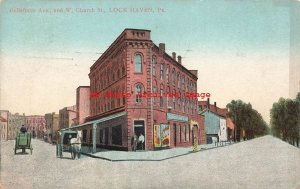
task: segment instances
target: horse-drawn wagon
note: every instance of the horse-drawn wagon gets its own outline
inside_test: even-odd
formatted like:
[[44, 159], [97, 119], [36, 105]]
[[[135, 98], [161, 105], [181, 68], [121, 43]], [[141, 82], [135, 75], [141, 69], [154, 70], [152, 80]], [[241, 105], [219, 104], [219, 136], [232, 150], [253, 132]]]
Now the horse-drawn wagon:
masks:
[[16, 155], [18, 149], [22, 149], [22, 153], [25, 153], [26, 149], [30, 149], [30, 153], [32, 154], [32, 150], [33, 150], [31, 143], [31, 133], [29, 133], [25, 132], [25, 133], [22, 132], [18, 134], [15, 140], [15, 146], [14, 151]]
[[[57, 135], [58, 136], [56, 146], [56, 157], [58, 157], [62, 158], [63, 156], [63, 152], [68, 152], [71, 154], [71, 158], [74, 159], [75, 159], [75, 145], [79, 146], [78, 145], [78, 143], [72, 143], [71, 140], [74, 139], [78, 138], [79, 133], [77, 131], [67, 130], [60, 130]], [[80, 154], [80, 148], [79, 148], [77, 150]]]

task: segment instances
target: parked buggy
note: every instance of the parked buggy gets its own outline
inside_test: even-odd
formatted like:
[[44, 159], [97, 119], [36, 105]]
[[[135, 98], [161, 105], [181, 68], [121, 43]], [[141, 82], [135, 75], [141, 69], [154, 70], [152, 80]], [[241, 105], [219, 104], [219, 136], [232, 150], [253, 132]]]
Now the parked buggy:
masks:
[[16, 138], [15, 141], [15, 146], [14, 150], [16, 155], [17, 151], [17, 150], [22, 149], [22, 153], [25, 153], [26, 151], [26, 149], [30, 149], [30, 153], [32, 154], [32, 150], [33, 150], [31, 143], [31, 133], [27, 133], [28, 132], [24, 133], [19, 133]]
[[74, 159], [75, 159], [74, 149], [71, 143], [71, 139], [73, 138], [77, 138], [78, 133], [77, 131], [65, 130], [61, 130], [57, 135], [56, 152], [56, 157], [58, 157], [62, 158], [63, 156], [63, 152], [69, 152], [71, 154], [71, 158]]

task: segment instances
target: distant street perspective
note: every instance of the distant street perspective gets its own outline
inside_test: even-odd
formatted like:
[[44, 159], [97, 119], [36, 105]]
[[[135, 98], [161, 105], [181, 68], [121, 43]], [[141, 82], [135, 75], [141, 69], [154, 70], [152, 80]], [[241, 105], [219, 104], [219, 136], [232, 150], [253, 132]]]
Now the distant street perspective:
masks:
[[[300, 153], [299, 149], [281, 140], [268, 135], [254, 139], [222, 147], [215, 148], [207, 150], [201, 150], [197, 152], [161, 161], [127, 161], [113, 162], [97, 158], [92, 158], [84, 155], [78, 160], [73, 160], [69, 153], [64, 152], [64, 158], [56, 158], [56, 146], [36, 139], [32, 139], [33, 151], [32, 156], [29, 149], [25, 154], [18, 152], [14, 156], [14, 140], [2, 141], [1, 146], [1, 185], [3, 189], [15, 189], [19, 188], [28, 189], [59, 188], [85, 188], [89, 189], [94, 188], [225, 188], [283, 188], [296, 189], [300, 187], [300, 160], [299, 162]], [[136, 153], [140, 156], [147, 156], [149, 152], [145, 151], [125, 153]], [[167, 154], [171, 150], [162, 150]], [[114, 151], [116, 156], [118, 151]]]

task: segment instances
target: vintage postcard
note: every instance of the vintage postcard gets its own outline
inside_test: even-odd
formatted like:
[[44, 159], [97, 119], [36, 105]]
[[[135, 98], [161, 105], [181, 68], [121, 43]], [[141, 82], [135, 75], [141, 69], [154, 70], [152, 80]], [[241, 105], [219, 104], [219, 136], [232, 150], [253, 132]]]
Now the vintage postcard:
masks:
[[126, 0], [0, 0], [0, 157], [0, 189], [97, 188], [225, 188], [261, 188], [300, 189], [300, 183], [300, 0]]

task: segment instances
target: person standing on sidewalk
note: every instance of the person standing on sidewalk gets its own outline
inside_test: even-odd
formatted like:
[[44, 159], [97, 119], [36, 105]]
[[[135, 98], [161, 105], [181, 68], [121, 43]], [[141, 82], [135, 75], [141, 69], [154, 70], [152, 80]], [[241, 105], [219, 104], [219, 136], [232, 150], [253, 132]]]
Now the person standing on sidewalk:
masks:
[[139, 141], [140, 149], [143, 150], [144, 150], [144, 141], [145, 139], [143, 134], [141, 133], [139, 137]]
[[135, 132], [134, 131], [134, 135], [132, 137], [132, 150], [135, 151], [136, 151], [137, 148], [138, 138]]

